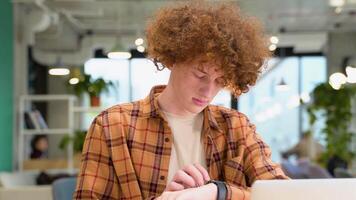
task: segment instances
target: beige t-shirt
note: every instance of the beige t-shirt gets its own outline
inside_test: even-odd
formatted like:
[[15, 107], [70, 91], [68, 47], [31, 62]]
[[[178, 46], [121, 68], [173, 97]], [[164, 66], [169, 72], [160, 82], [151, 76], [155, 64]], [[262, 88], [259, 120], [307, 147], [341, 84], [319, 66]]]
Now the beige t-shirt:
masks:
[[183, 117], [175, 115], [171, 113], [164, 112], [165, 116], [167, 117], [168, 123], [172, 131], [173, 137], [173, 141], [170, 160], [168, 174], [167, 183], [171, 182], [172, 178], [178, 170], [189, 164], [200, 163], [206, 170], [206, 164], [203, 141], [201, 138], [201, 132], [203, 124], [203, 112], [193, 116]]

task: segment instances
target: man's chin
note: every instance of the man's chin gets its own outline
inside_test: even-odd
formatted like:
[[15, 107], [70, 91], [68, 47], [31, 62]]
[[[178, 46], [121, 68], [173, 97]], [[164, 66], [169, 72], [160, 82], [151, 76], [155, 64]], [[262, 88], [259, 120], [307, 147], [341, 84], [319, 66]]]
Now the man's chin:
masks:
[[192, 108], [191, 111], [192, 113], [197, 114], [201, 113], [207, 106], [201, 106], [197, 107], [199, 106], [194, 106], [193, 110]]

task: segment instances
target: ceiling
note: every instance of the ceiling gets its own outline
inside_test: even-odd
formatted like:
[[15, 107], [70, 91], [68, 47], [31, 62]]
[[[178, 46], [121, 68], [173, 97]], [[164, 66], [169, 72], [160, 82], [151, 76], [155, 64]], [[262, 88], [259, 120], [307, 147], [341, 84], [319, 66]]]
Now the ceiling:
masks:
[[[35, 34], [35, 42], [38, 48], [49, 50], [67, 50], [75, 47], [73, 38], [67, 47], [62, 43], [63, 38], [74, 36], [79, 39], [89, 35], [118, 38], [128, 47], [133, 45], [135, 38], [144, 36], [144, 31], [146, 22], [156, 9], [168, 3], [173, 3], [178, 1], [166, 0], [13, 0], [15, 6], [20, 7], [33, 13], [41, 13], [47, 20], [42, 19], [42, 26], [37, 24], [38, 29]], [[347, 0], [339, 12], [335, 12], [335, 7], [331, 7], [328, 0], [241, 0], [237, 1], [228, 1], [238, 3], [244, 12], [249, 15], [256, 16], [261, 20], [270, 34], [287, 33], [295, 34], [316, 33], [334, 31], [356, 31], [356, 0]], [[50, 40], [53, 45], [48, 45]], [[81, 44], [76, 43], [76, 48]]]
[[343, 7], [339, 11], [339, 13], [335, 12], [335, 7], [331, 7], [328, 0], [243, 0], [239, 1], [242, 8], [248, 13], [258, 17], [263, 21], [268, 31], [274, 33], [280, 31], [301, 33], [310, 32], [315, 32], [334, 31], [337, 26], [338, 29], [349, 30], [356, 30], [356, 0], [347, 0]]

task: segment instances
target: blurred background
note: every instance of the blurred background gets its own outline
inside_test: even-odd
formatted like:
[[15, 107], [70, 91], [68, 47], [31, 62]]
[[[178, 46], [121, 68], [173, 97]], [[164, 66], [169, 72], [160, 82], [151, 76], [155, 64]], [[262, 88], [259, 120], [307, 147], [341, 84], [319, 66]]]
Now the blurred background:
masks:
[[[167, 83], [170, 71], [157, 71], [151, 60], [146, 59], [145, 25], [155, 11], [166, 4], [177, 2], [166, 0], [1, 0], [0, 5], [0, 111], [0, 199], [23, 198], [30, 195], [35, 199], [59, 199], [55, 182], [61, 178], [70, 180], [64, 187], [70, 187], [71, 177], [77, 173], [81, 150], [87, 129], [95, 116], [102, 110], [116, 104], [137, 100], [146, 97], [152, 86]], [[356, 176], [356, 10], [356, 0], [238, 0], [229, 2], [238, 4], [243, 12], [261, 20], [269, 37], [269, 48], [274, 54], [254, 87], [248, 93], [234, 99], [228, 91], [221, 91], [212, 103], [239, 110], [248, 116], [258, 132], [271, 148], [273, 161], [281, 164], [285, 172], [292, 178], [335, 178]]]

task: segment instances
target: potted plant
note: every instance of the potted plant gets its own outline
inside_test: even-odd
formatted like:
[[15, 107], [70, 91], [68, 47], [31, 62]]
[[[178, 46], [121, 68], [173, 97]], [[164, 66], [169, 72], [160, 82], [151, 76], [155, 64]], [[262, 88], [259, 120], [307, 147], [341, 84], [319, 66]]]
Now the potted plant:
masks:
[[349, 129], [350, 124], [352, 119], [351, 102], [356, 93], [356, 87], [351, 85], [344, 86], [338, 90], [333, 89], [328, 83], [321, 83], [312, 91], [312, 97], [313, 101], [307, 106], [307, 110], [311, 127], [316, 123], [317, 116], [322, 116], [325, 120], [325, 126], [322, 130], [326, 143], [326, 152], [321, 157], [319, 162], [326, 167], [332, 161], [336, 159], [349, 164], [356, 153], [351, 151], [352, 133]]
[[80, 78], [78, 83], [70, 86], [74, 87], [73, 88], [74, 92], [77, 96], [79, 96], [83, 93], [88, 93], [88, 94], [90, 98], [90, 102], [91, 106], [95, 107], [96, 106], [100, 106], [100, 94], [103, 92], [107, 92], [109, 88], [114, 86], [112, 82], [110, 81], [106, 81], [102, 78], [94, 79], [89, 75], [86, 74]]
[[71, 142], [73, 146], [73, 148], [74, 153], [80, 153], [82, 150], [84, 143], [85, 138], [86, 136], [86, 132], [88, 131], [81, 131], [77, 130], [77, 132], [76, 130], [73, 137], [72, 137], [68, 135], [65, 135], [61, 140], [59, 144], [59, 148], [63, 150], [65, 150], [68, 146]]
[[67, 135], [63, 136], [59, 144], [59, 147], [61, 150], [65, 150], [70, 144], [73, 145], [73, 149], [74, 157], [73, 155], [74, 162], [74, 166], [78, 168], [80, 164], [81, 158], [81, 154], [83, 147], [87, 131], [81, 131], [77, 130], [79, 131], [75, 131], [74, 136], [70, 137], [72, 136]]

